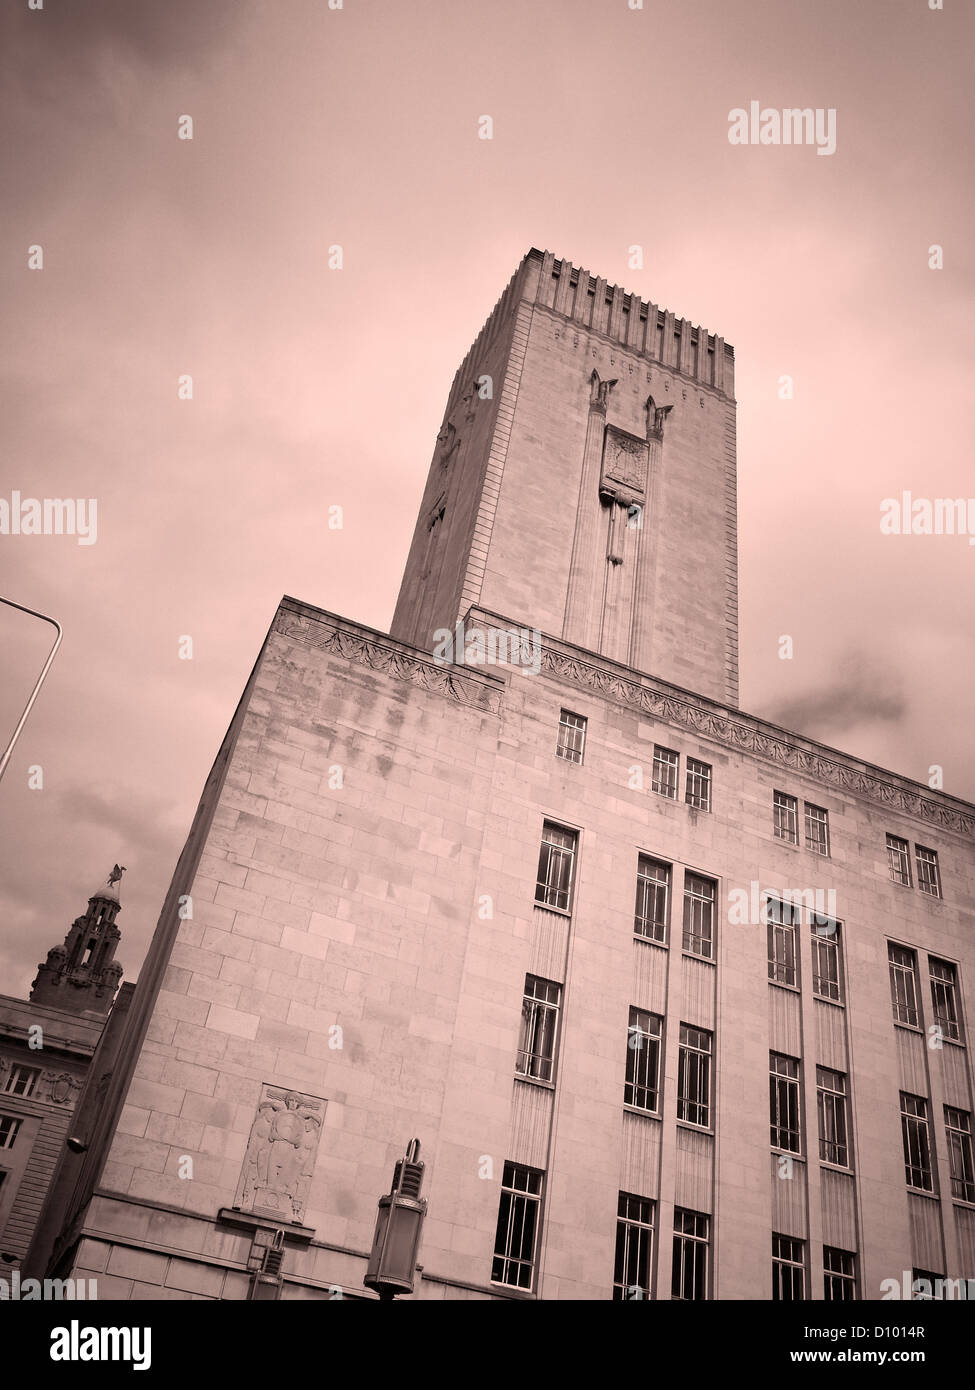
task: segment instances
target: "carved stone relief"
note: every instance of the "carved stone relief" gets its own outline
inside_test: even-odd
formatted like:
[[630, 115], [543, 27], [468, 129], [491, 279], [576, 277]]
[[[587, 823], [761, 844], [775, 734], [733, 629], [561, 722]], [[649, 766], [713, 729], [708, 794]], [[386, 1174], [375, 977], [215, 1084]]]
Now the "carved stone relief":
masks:
[[327, 1102], [319, 1098], [264, 1084], [250, 1134], [234, 1205], [240, 1210], [293, 1222], [302, 1220], [316, 1157]]

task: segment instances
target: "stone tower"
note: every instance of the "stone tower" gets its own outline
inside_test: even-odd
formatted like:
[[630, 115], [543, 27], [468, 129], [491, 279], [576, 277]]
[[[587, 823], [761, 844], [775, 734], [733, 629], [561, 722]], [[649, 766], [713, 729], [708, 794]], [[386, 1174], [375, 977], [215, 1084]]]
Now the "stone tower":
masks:
[[89, 899], [86, 912], [75, 919], [62, 944], [50, 948], [45, 963], [40, 964], [29, 997], [32, 1003], [55, 1007], [67, 1012], [108, 1014], [123, 974], [122, 966], [113, 958], [121, 935], [115, 921], [120, 909], [119, 885], [121, 871], [116, 869], [104, 885], [99, 885]]
[[436, 645], [435, 631], [452, 628], [474, 606], [733, 706], [738, 700], [736, 453], [733, 350], [724, 340], [554, 256], [534, 250], [528, 252], [455, 376], [426, 485], [390, 634], [427, 651]]

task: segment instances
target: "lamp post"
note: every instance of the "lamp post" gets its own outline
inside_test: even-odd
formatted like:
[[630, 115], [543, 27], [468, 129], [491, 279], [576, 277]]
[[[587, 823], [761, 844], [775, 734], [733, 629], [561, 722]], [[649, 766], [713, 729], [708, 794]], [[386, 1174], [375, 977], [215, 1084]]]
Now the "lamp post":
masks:
[[423, 1220], [427, 1209], [427, 1201], [419, 1196], [425, 1165], [419, 1160], [420, 1142], [414, 1137], [407, 1146], [405, 1157], [396, 1161], [391, 1191], [379, 1199], [374, 1241], [363, 1283], [378, 1293], [381, 1301], [390, 1301], [398, 1295], [412, 1293], [417, 1254]]
[[0, 761], [0, 777], [1, 779], [11, 758], [16, 743], [25, 725], [31, 710], [61, 643], [63, 632], [60, 624], [54, 619], [4, 598], [0, 597], [0, 602], [37, 618], [54, 626], [57, 632], [57, 637], [42, 669], [25, 708]]

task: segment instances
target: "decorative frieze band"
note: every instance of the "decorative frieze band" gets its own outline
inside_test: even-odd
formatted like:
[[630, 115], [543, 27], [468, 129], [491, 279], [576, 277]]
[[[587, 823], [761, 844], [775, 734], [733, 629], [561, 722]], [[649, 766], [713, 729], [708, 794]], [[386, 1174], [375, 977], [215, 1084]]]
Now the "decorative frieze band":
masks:
[[620, 675], [543, 645], [541, 653], [541, 671], [578, 686], [585, 687], [631, 708], [681, 726], [794, 771], [807, 774], [823, 782], [965, 835], [975, 835], [975, 815], [970, 815], [868, 772], [802, 747], [776, 735]]
[[274, 631], [310, 646], [330, 653], [466, 705], [496, 714], [501, 711], [502, 691], [478, 676], [463, 672], [455, 666], [443, 665], [349, 631], [321, 619], [309, 617], [285, 610], [279, 611], [274, 624]]

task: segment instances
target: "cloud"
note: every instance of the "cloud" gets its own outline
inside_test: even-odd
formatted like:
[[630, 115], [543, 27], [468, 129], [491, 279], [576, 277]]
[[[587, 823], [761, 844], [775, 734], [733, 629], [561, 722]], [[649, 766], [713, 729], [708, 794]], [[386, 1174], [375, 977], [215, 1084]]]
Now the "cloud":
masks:
[[903, 693], [901, 673], [883, 665], [877, 659], [858, 652], [848, 652], [838, 661], [833, 681], [792, 698], [773, 703], [765, 712], [765, 717], [774, 723], [815, 738], [825, 738], [828, 730], [831, 738], [865, 724], [901, 725], [909, 713], [909, 704]]

